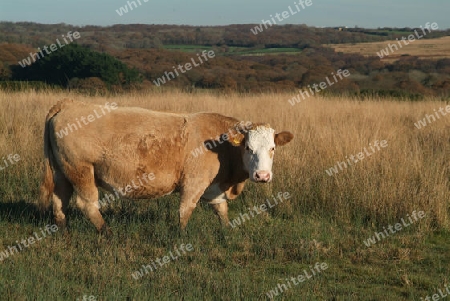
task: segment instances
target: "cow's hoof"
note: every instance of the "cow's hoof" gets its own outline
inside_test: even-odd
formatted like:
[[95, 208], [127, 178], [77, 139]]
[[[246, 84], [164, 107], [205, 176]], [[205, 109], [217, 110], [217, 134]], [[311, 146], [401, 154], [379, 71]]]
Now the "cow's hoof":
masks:
[[105, 223], [99, 231], [99, 233], [103, 236], [107, 238], [112, 237], [113, 232], [112, 231]]
[[186, 228], [187, 227], [181, 227], [180, 227], [178, 232], [177, 230], [178, 236], [178, 237], [183, 238], [187, 237], [188, 236], [188, 232]]
[[59, 231], [63, 232], [66, 231], [67, 227], [67, 224], [66, 219], [57, 219], [56, 218], [55, 223], [57, 226]]

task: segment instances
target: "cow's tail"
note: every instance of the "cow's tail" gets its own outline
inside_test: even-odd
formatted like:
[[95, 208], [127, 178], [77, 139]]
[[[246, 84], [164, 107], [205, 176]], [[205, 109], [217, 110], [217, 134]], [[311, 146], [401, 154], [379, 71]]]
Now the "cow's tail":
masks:
[[51, 144], [50, 131], [50, 125], [51, 119], [59, 113], [67, 102], [71, 102], [71, 100], [65, 99], [60, 101], [55, 105], [51, 108], [46, 118], [45, 126], [44, 131], [44, 151], [43, 174], [40, 189], [40, 196], [38, 202], [38, 208], [42, 211], [46, 211], [50, 207], [52, 194], [53, 194], [55, 186], [54, 177], [54, 169], [52, 165], [54, 161], [55, 162]]

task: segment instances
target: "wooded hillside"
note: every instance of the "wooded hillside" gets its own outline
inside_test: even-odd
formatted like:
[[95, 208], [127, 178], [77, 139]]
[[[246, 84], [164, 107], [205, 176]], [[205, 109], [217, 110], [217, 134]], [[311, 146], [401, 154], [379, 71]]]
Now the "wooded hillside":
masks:
[[[100, 75], [78, 78], [62, 78], [59, 83], [66, 88], [81, 81], [88, 86], [90, 81], [107, 90], [112, 84], [116, 90], [132, 88], [143, 89], [165, 87], [175, 87], [189, 90], [198, 88], [232, 90], [247, 92], [294, 90], [323, 82], [340, 69], [349, 71], [351, 75], [325, 90], [321, 93], [344, 93], [354, 95], [368, 95], [373, 94], [397, 96], [418, 99], [424, 95], [449, 96], [450, 84], [450, 59], [427, 60], [409, 55], [402, 56], [399, 60], [391, 62], [382, 61], [374, 52], [372, 57], [355, 53], [344, 54], [326, 46], [332, 44], [386, 41], [407, 36], [414, 32], [413, 28], [387, 28], [373, 29], [351, 28], [317, 28], [304, 25], [287, 25], [270, 27], [255, 35], [251, 31], [258, 25], [237, 25], [204, 27], [192, 26], [158, 25], [116, 25], [107, 27], [91, 26], [78, 27], [65, 24], [43, 25], [45, 24], [0, 22], [0, 81], [21, 80], [36, 80], [36, 73], [40, 73], [39, 81], [56, 82], [45, 77], [46, 72], [36, 66], [22, 67], [18, 64], [41, 48], [55, 43], [56, 39], [62, 40], [68, 32], [80, 32], [80, 38], [73, 42], [90, 50], [113, 56], [141, 74], [135, 81], [123, 81], [113, 84]], [[436, 38], [450, 35], [450, 30], [442, 31], [437, 30], [427, 34], [423, 39]], [[200, 63], [198, 59], [203, 50], [214, 52], [214, 57]], [[179, 72], [178, 65], [183, 66], [188, 63], [194, 66], [186, 72]], [[158, 82], [158, 78], [164, 78], [166, 83]], [[117, 71], [116, 77], [120, 78], [122, 71]], [[105, 59], [105, 64], [111, 64], [110, 59]], [[175, 68], [180, 75], [175, 76]]]

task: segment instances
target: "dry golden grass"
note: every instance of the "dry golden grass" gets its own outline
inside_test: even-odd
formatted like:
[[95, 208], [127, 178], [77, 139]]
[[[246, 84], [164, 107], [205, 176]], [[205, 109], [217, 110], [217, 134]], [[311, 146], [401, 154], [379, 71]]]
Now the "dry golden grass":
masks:
[[[281, 298], [287, 300], [414, 300], [434, 293], [448, 283], [449, 249], [449, 172], [450, 113], [420, 130], [413, 124], [445, 103], [431, 99], [421, 102], [400, 102], [387, 99], [360, 101], [342, 98], [311, 98], [292, 106], [287, 101], [294, 95], [284, 94], [243, 95], [187, 94], [176, 92], [125, 95], [113, 97], [93, 97], [55, 92], [41, 93], [30, 92], [8, 93], [0, 92], [0, 159], [9, 154], [19, 154], [22, 160], [0, 172], [0, 253], [20, 239], [27, 237], [52, 220], [49, 215], [39, 216], [31, 204], [36, 201], [41, 170], [44, 119], [50, 107], [64, 97], [100, 104], [115, 101], [120, 106], [138, 106], [156, 110], [182, 112], [212, 111], [234, 116], [238, 119], [269, 122], [276, 130], [289, 130], [295, 134], [293, 142], [276, 150], [273, 183], [264, 185], [248, 184], [241, 196], [229, 205], [231, 220], [280, 190], [290, 192], [291, 199], [233, 229], [221, 229], [208, 206], [199, 205], [188, 224], [188, 235], [181, 236], [176, 225], [179, 198], [176, 194], [157, 201], [130, 202], [119, 200], [117, 206], [102, 213], [115, 234], [106, 241], [95, 235], [94, 228], [78, 210], [70, 210], [70, 235], [56, 234], [0, 262], [0, 277], [5, 280], [0, 287], [0, 295], [9, 300], [78, 299], [91, 295], [103, 300], [259, 300], [288, 277], [295, 276], [317, 262], [326, 262], [330, 268], [314, 278], [284, 292]], [[195, 251], [135, 281], [130, 274], [152, 260], [167, 253], [180, 243], [192, 243]], [[354, 155], [376, 140], [387, 140], [388, 146], [330, 177], [325, 171], [347, 156]], [[414, 210], [426, 212], [425, 218], [369, 247], [364, 242], [387, 226], [399, 222]]]
[[[433, 59], [450, 58], [450, 37], [441, 37], [443, 38], [431, 39], [426, 39], [416, 40], [408, 45], [404, 45], [402, 41], [402, 47], [392, 53], [389, 49], [389, 56], [383, 58], [382, 60], [391, 62], [397, 60], [404, 55], [416, 56], [422, 59]], [[344, 44], [335, 44], [325, 45], [328, 47], [334, 48], [336, 52], [351, 53], [356, 53], [367, 56], [376, 56], [378, 51], [379, 52], [390, 44], [394, 44], [398, 46], [397, 40], [392, 40], [388, 41], [368, 43]]]
[[[432, 99], [421, 102], [397, 102], [386, 99], [359, 101], [342, 98], [311, 98], [292, 106], [287, 101], [293, 95], [285, 94], [243, 95], [216, 95], [207, 93], [189, 94], [178, 92], [157, 93], [107, 97], [102, 96], [94, 97], [73, 94], [50, 92], [44, 93], [28, 92], [12, 93], [0, 92], [0, 158], [9, 154], [19, 154], [22, 158], [18, 167], [10, 167], [0, 175], [0, 179], [11, 181], [10, 173], [17, 173], [21, 180], [28, 183], [36, 182], [40, 177], [40, 164], [42, 156], [42, 136], [45, 117], [50, 107], [60, 99], [68, 96], [78, 100], [100, 104], [115, 101], [120, 106], [137, 106], [155, 110], [179, 112], [193, 112], [204, 111], [217, 112], [244, 120], [269, 122], [276, 130], [290, 130], [295, 136], [292, 143], [277, 150], [274, 169], [275, 182], [266, 189], [283, 189], [295, 195], [295, 203], [279, 209], [295, 215], [311, 214], [328, 217], [350, 225], [355, 220], [363, 221], [367, 226], [386, 225], [390, 222], [395, 222], [415, 210], [424, 210], [428, 218], [419, 225], [425, 230], [433, 228], [449, 228], [448, 201], [450, 197], [449, 188], [449, 147], [450, 114], [419, 130], [413, 124], [446, 104]], [[333, 176], [327, 175], [325, 171], [346, 157], [360, 152], [376, 140], [387, 140], [388, 146]], [[5, 187], [5, 200], [16, 200], [17, 188], [12, 188], [8, 191]]]

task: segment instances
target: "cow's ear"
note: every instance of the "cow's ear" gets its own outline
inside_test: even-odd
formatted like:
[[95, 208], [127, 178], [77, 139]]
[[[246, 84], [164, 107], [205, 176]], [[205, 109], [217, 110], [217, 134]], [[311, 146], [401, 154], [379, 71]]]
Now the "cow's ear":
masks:
[[274, 138], [275, 144], [275, 145], [280, 146], [282, 146], [290, 142], [293, 138], [294, 137], [292, 133], [285, 131], [275, 134], [275, 140]]
[[242, 133], [239, 133], [235, 134], [235, 135], [231, 137], [230, 142], [233, 146], [238, 146], [242, 145], [243, 142], [245, 137], [244, 136]]

